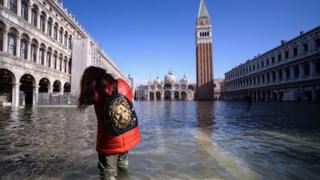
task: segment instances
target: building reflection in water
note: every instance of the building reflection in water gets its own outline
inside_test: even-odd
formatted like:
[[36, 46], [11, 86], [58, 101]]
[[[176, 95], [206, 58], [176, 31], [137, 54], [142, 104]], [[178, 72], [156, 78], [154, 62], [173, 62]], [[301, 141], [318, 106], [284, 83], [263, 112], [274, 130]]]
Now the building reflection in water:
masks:
[[214, 138], [214, 132], [215, 130], [214, 125], [216, 120], [216, 116], [215, 111], [218, 107], [215, 102], [197, 102], [197, 118], [198, 128], [194, 136], [197, 143], [197, 147], [196, 150], [197, 154], [198, 164], [197, 168], [201, 169], [205, 169], [203, 176], [210, 179], [236, 179], [241, 176], [244, 179], [258, 179], [256, 174], [250, 169], [245, 166], [241, 166], [238, 159], [225, 150], [220, 144], [223, 144], [223, 142], [217, 143]]
[[198, 127], [202, 128], [205, 127], [212, 127], [212, 126], [214, 123], [215, 116], [214, 115], [214, 102], [209, 102], [210, 101], [206, 102], [198, 102], [197, 105], [197, 119]]

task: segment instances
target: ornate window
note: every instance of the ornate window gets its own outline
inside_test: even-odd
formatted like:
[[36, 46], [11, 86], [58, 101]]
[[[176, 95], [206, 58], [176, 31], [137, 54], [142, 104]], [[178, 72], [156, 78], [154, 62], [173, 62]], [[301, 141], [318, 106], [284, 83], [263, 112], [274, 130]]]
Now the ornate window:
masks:
[[41, 65], [44, 65], [45, 61], [45, 48], [46, 48], [44, 44], [41, 44], [40, 51], [40, 57]]
[[67, 73], [67, 61], [68, 59], [65, 55], [64, 62], [64, 72]]
[[37, 57], [38, 43], [36, 40], [32, 40], [31, 49], [31, 59], [35, 64], [37, 61]]
[[68, 32], [66, 30], [64, 37], [64, 43], [65, 47], [67, 47], [68, 37]]
[[20, 54], [21, 58], [24, 58], [22, 59], [27, 60], [28, 56], [28, 46], [29, 40], [28, 35], [27, 37], [24, 33], [24, 35], [22, 35], [20, 46]]
[[28, 0], [22, 0], [21, 3], [21, 15], [22, 19], [26, 20], [27, 22], [28, 20], [28, 14], [29, 16], [28, 12], [28, 8], [29, 4]]
[[62, 45], [63, 41], [63, 28], [61, 26], [59, 34], [59, 41]]
[[296, 46], [293, 50], [293, 55], [295, 58], [298, 54], [298, 48]]
[[320, 59], [319, 59], [317, 60], [316, 60], [315, 64], [315, 68], [316, 74], [320, 74]]
[[11, 11], [16, 14], [17, 14], [17, 0], [10, 0], [8, 1], [9, 5], [8, 3], [9, 6], [8, 7], [10, 10]]
[[46, 65], [49, 67], [51, 67], [51, 62], [52, 50], [49, 46], [47, 53], [46, 61]]
[[8, 36], [8, 53], [12, 55], [16, 55], [16, 54], [17, 38], [18, 34], [16, 30], [14, 29], [10, 29]]
[[46, 20], [46, 14], [43, 12], [42, 11], [40, 18], [40, 27], [41, 31], [45, 32]]
[[72, 36], [70, 34], [69, 39], [69, 45], [68, 43], [69, 49], [72, 49]]
[[50, 18], [48, 19], [47, 28], [47, 33], [51, 38], [52, 34], [52, 19]]
[[290, 79], [290, 68], [286, 68], [285, 72], [286, 70], [286, 79]]
[[1, 22], [0, 23], [0, 51], [3, 51], [3, 47], [4, 41], [3, 43], [4, 39], [5, 29], [6, 29], [4, 24]]
[[71, 65], [72, 59], [70, 57], [68, 64], [69, 75], [70, 73], [71, 75]]
[[299, 67], [298, 65], [295, 65], [294, 70], [294, 74], [295, 78], [298, 78], [300, 74]]
[[315, 44], [317, 48], [320, 48], [320, 38], [319, 38], [315, 40]]
[[304, 62], [306, 63], [303, 63], [303, 70], [304, 74], [302, 75], [306, 76], [309, 76], [310, 74], [310, 66], [308, 62]]
[[31, 24], [36, 27], [37, 27], [38, 13], [38, 7], [34, 5], [33, 4], [32, 11], [31, 20]]
[[58, 54], [56, 50], [54, 53], [54, 57], [53, 55], [54, 59], [54, 69], [57, 69], [57, 64]]
[[57, 40], [58, 40], [58, 25], [59, 24], [55, 23], [54, 28], [54, 39]]
[[282, 81], [283, 79], [283, 72], [284, 71], [280, 70], [279, 69], [278, 74], [279, 81]]
[[273, 70], [272, 75], [272, 81], [275, 82], [276, 80], [276, 74]]
[[62, 71], [62, 64], [63, 58], [62, 54], [60, 54], [59, 61], [59, 70]]

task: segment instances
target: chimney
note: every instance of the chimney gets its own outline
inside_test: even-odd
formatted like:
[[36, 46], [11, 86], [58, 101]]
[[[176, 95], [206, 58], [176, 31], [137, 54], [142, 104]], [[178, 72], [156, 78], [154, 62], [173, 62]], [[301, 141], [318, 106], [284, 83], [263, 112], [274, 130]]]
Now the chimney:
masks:
[[300, 31], [300, 35], [303, 35], [304, 33], [304, 31]]
[[281, 40], [281, 45], [284, 45], [286, 42], [286, 40]]

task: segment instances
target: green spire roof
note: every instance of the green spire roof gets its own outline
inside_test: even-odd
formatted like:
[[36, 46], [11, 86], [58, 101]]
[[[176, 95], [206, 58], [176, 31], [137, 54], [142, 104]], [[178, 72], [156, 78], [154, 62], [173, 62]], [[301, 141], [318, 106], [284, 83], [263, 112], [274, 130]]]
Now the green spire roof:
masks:
[[205, 0], [201, 0], [200, 5], [200, 6], [198, 14], [198, 18], [203, 17], [209, 17], [210, 18], [206, 5], [204, 1]]

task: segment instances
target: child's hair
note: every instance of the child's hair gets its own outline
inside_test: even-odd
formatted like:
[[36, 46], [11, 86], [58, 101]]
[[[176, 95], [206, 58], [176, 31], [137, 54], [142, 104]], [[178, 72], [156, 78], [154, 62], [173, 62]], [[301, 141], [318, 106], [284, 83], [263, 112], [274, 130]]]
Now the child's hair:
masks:
[[106, 70], [102, 68], [91, 66], [84, 70], [84, 72], [81, 78], [80, 85], [80, 93], [78, 98], [78, 102], [77, 106], [80, 111], [85, 109], [88, 106], [93, 104], [94, 103], [94, 99], [95, 93], [96, 88], [101, 88], [104, 82], [107, 81], [115, 81], [115, 80], [110, 74], [106, 73]]

